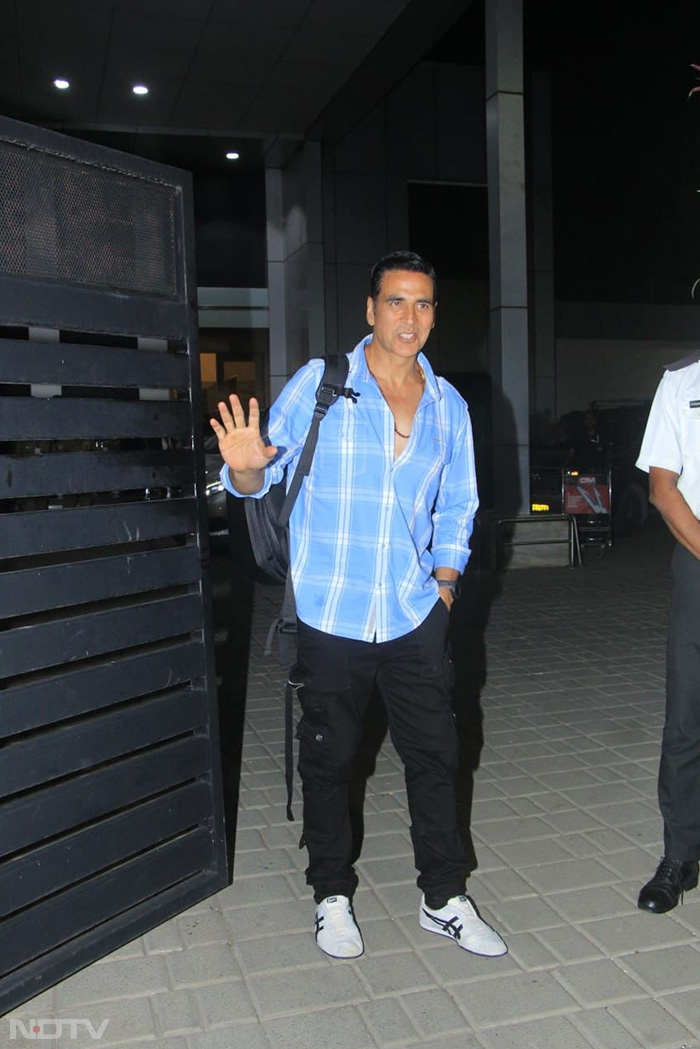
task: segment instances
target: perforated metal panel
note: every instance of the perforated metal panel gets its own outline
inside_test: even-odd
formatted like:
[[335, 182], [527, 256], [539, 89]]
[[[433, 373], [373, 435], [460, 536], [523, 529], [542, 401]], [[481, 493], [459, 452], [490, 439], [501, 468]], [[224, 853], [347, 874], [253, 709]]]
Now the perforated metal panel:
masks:
[[103, 166], [5, 143], [0, 158], [0, 271], [11, 274], [176, 298], [179, 290], [174, 233], [176, 217], [177, 187], [120, 171], [109, 171]]
[[209, 591], [207, 542], [192, 257], [190, 185], [186, 174], [13, 122], [0, 121], [0, 697], [0, 1015], [77, 969], [215, 891], [227, 882]]

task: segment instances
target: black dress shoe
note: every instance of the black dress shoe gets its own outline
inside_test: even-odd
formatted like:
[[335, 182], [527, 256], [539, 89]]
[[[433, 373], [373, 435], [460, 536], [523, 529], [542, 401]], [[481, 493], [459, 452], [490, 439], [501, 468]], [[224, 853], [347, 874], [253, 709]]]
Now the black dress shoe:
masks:
[[674, 860], [662, 857], [653, 878], [642, 887], [638, 899], [638, 907], [652, 913], [664, 913], [676, 907], [684, 892], [696, 887], [698, 883], [698, 861], [686, 861]]

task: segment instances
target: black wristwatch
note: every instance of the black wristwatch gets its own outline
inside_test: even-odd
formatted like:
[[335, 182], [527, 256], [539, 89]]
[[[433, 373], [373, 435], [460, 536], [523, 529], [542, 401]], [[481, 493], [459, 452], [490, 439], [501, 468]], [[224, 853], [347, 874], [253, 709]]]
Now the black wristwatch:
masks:
[[439, 588], [444, 588], [449, 589], [455, 599], [459, 597], [460, 589], [459, 580], [450, 580], [435, 578]]

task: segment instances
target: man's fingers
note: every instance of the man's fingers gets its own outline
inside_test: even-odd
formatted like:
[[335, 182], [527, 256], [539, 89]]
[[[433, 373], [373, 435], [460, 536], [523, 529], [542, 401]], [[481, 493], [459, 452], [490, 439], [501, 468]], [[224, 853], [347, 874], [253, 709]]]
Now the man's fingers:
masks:
[[234, 428], [233, 420], [225, 402], [219, 401], [218, 407], [224, 428], [227, 433], [232, 433]]
[[220, 440], [225, 436], [225, 430], [215, 418], [211, 418], [209, 421], [212, 428], [217, 438]]
[[256, 398], [252, 397], [249, 400], [249, 413], [248, 424], [250, 428], [259, 431], [260, 425], [260, 414], [258, 402]]
[[245, 428], [246, 425], [244, 412], [240, 401], [237, 395], [233, 394], [229, 397], [233, 416], [233, 420], [236, 428]]
[[263, 451], [266, 458], [270, 460], [277, 454], [278, 449], [274, 446], [266, 446]]

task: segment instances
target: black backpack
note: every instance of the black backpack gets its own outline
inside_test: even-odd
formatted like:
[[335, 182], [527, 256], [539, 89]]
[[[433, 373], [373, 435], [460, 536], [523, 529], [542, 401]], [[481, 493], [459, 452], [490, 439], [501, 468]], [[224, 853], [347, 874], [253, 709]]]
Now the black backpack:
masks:
[[317, 444], [320, 424], [331, 406], [342, 396], [351, 397], [355, 402], [358, 395], [345, 388], [349, 364], [346, 354], [327, 356], [322, 378], [316, 392], [316, 401], [309, 429], [288, 492], [286, 488], [286, 476], [260, 499], [245, 498], [245, 510], [249, 534], [256, 563], [265, 577], [274, 582], [285, 584], [285, 594], [279, 616], [271, 625], [265, 648], [266, 656], [271, 652], [274, 636], [278, 634], [280, 663], [290, 665], [288, 635], [296, 633], [296, 610], [290, 577], [288, 576], [289, 554], [288, 522], [305, 476], [309, 474]]

